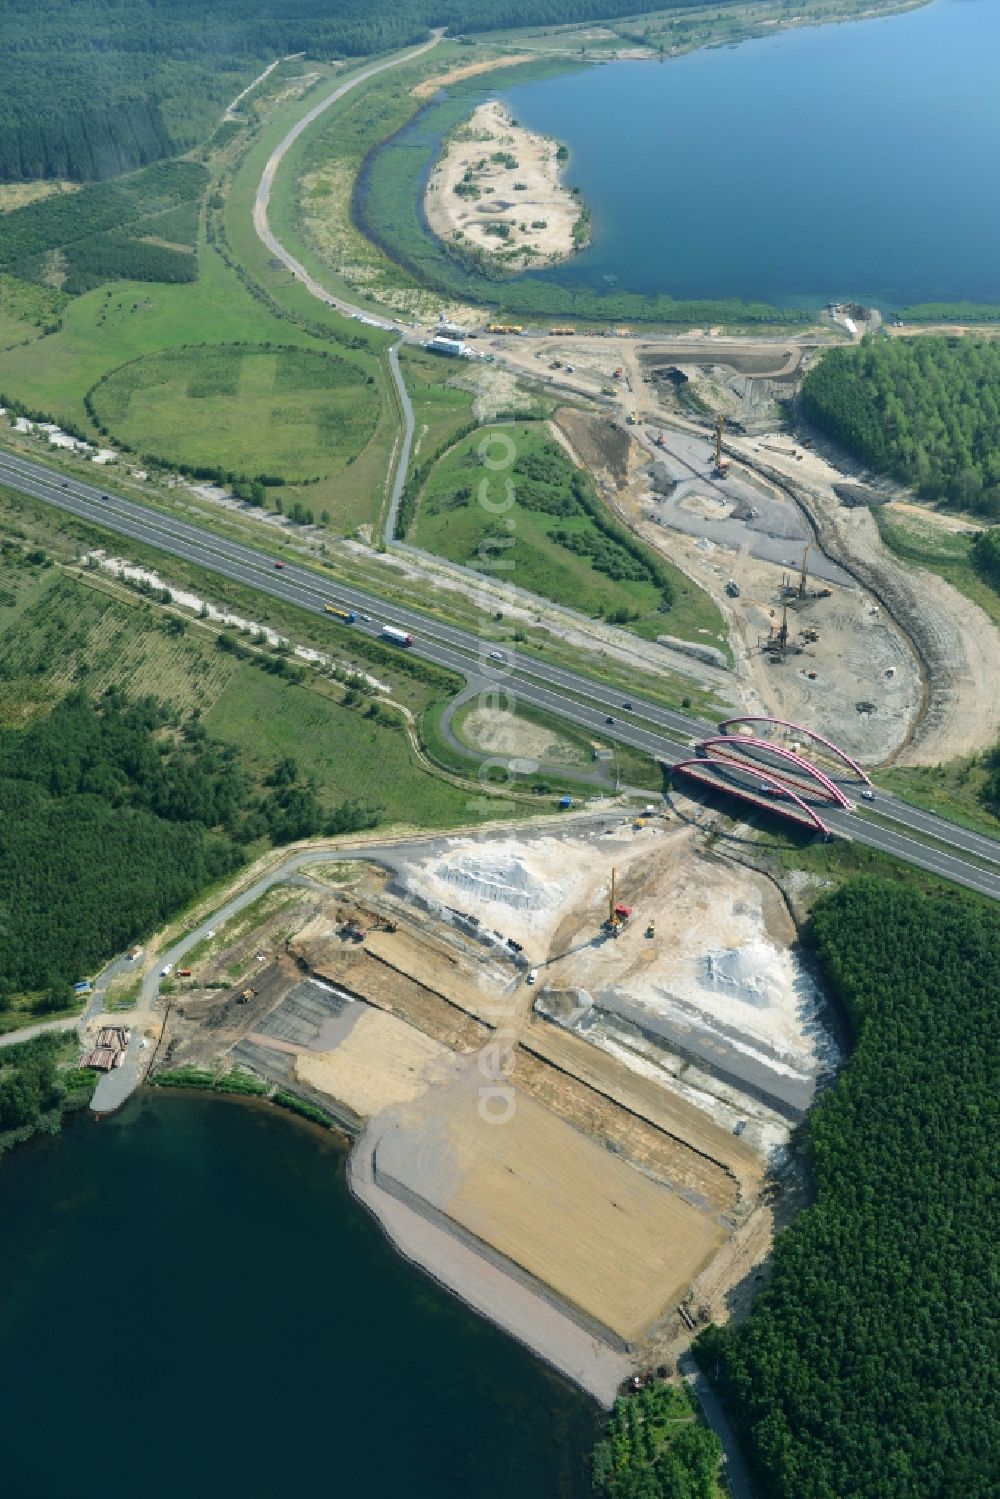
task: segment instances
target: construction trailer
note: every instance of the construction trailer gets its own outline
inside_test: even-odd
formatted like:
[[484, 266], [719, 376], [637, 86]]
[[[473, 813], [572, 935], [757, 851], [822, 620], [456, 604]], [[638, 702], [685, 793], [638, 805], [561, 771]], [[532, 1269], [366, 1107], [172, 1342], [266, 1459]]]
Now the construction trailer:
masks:
[[465, 357], [468, 352], [466, 345], [462, 340], [435, 334], [424, 346], [428, 352], [454, 357]]

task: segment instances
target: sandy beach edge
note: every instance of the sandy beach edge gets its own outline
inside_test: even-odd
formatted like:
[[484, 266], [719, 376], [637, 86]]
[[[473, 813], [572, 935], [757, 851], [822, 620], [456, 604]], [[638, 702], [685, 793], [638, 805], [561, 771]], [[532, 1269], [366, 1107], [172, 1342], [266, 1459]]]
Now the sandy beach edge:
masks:
[[375, 1179], [373, 1161], [381, 1127], [372, 1120], [356, 1141], [347, 1162], [347, 1181], [353, 1196], [370, 1212], [401, 1256], [593, 1397], [602, 1406], [610, 1409], [623, 1381], [634, 1371], [633, 1359], [583, 1328], [568, 1312], [560, 1310], [555, 1295], [541, 1296], [480, 1254], [474, 1248], [383, 1189]]
[[571, 258], [590, 243], [590, 214], [578, 193], [563, 182], [563, 169], [569, 154], [556, 138], [530, 131], [512, 118], [505, 104], [496, 98], [483, 101], [446, 138], [426, 184], [423, 200], [424, 217], [430, 230], [449, 249], [501, 272], [513, 273], [549, 267]]

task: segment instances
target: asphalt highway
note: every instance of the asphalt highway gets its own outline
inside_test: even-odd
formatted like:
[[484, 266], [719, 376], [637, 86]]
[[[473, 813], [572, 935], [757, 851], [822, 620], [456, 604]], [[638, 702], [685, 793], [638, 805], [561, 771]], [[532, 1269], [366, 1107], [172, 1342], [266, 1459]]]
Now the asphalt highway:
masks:
[[[0, 483], [165, 553], [182, 558], [276, 598], [324, 614], [327, 602], [357, 612], [353, 627], [330, 620], [331, 644], [350, 656], [349, 635], [355, 631], [376, 639], [387, 624], [414, 634], [413, 652], [488, 689], [547, 711], [604, 739], [613, 739], [671, 763], [691, 757], [695, 742], [719, 731], [715, 726], [623, 692], [570, 670], [517, 656], [507, 641], [501, 642], [503, 661], [492, 660], [490, 653], [501, 648], [485, 626], [483, 635], [440, 622], [362, 590], [326, 580], [309, 569], [290, 562], [278, 569], [272, 556], [73, 478], [65, 478], [42, 465], [13, 454], [0, 453]], [[864, 802], [856, 810], [822, 807], [822, 819], [834, 831], [1000, 900], [1000, 843], [878, 791], [868, 818]]]

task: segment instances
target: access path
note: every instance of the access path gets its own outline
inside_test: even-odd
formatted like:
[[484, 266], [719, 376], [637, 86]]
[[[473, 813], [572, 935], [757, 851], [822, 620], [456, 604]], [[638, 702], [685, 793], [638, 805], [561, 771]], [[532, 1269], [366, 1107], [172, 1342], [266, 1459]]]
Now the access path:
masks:
[[[693, 743], [715, 732], [713, 725], [638, 697], [622, 700], [621, 689], [579, 673], [509, 652], [503, 663], [491, 662], [488, 642], [470, 632], [355, 588], [329, 582], [307, 568], [291, 564], [277, 571], [272, 557], [186, 521], [164, 516], [134, 501], [102, 493], [76, 479], [60, 479], [42, 464], [0, 453], [0, 483], [175, 556], [184, 557], [216, 573], [321, 614], [331, 596], [342, 606], [359, 611], [354, 630], [377, 638], [386, 622], [413, 633], [412, 652], [470, 679], [477, 676], [511, 687], [522, 702], [542, 708], [590, 732], [622, 742], [671, 764], [690, 757]], [[871, 816], [835, 808], [823, 814], [833, 830], [1000, 901], [1000, 841], [971, 831], [880, 791]]]
[[413, 60], [438, 45], [444, 33], [443, 28], [436, 30], [429, 41], [403, 54], [363, 69], [346, 80], [302, 117], [288, 132], [269, 157], [258, 185], [253, 211], [253, 220], [255, 231], [268, 250], [299, 280], [313, 296], [348, 316], [363, 320], [384, 330], [402, 332], [400, 325], [394, 321], [373, 316], [360, 307], [332, 295], [313, 278], [303, 265], [286, 248], [271, 230], [268, 219], [269, 200], [277, 170], [287, 152], [309, 126], [354, 88], [381, 73]]

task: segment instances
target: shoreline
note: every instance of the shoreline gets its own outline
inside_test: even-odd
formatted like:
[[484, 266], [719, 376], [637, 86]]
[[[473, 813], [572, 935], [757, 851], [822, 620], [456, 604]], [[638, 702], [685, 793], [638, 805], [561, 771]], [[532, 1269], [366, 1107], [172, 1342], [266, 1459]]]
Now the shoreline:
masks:
[[516, 122], [503, 102], [492, 98], [476, 106], [466, 121], [451, 133], [433, 167], [424, 192], [423, 207], [427, 226], [446, 250], [458, 254], [489, 271], [512, 273], [553, 266], [570, 258], [589, 243], [589, 213], [576, 192], [563, 184], [562, 171], [569, 149], [551, 137], [530, 131]]
[[562, 1306], [556, 1292], [531, 1289], [524, 1279], [507, 1272], [496, 1259], [479, 1252], [469, 1241], [384, 1189], [376, 1179], [374, 1156], [387, 1116], [371, 1119], [355, 1142], [346, 1163], [346, 1180], [352, 1196], [365, 1207], [398, 1254], [478, 1315], [488, 1320], [598, 1402], [605, 1409], [611, 1409], [623, 1381], [633, 1373], [634, 1359], [587, 1329]]

